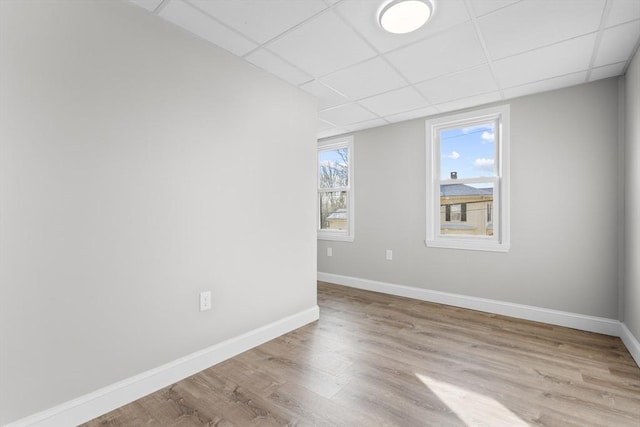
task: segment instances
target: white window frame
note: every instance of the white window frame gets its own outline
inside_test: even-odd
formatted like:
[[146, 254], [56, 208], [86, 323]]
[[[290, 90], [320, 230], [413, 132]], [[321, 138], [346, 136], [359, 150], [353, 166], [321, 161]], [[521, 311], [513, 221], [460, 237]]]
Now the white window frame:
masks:
[[[444, 116], [426, 121], [427, 208], [426, 241], [426, 247], [506, 252], [510, 249], [510, 150], [510, 105], [502, 105], [458, 114]], [[441, 130], [448, 128], [470, 126], [497, 120], [495, 146], [496, 176], [487, 178], [449, 179], [441, 179], [440, 174], [441, 154], [439, 135]], [[494, 236], [455, 235], [441, 234], [441, 228], [440, 185], [450, 183], [469, 184], [493, 182], [494, 186], [494, 206], [492, 212]]]
[[[353, 136], [347, 136], [330, 139], [318, 142], [318, 153], [316, 162], [317, 172], [317, 205], [316, 212], [317, 218], [316, 222], [317, 234], [317, 238], [321, 240], [346, 241], [350, 242], [354, 240], [355, 232], [354, 209], [355, 205], [354, 188], [354, 141]], [[320, 167], [319, 156], [321, 151], [332, 150], [346, 147], [349, 151], [348, 180], [348, 186], [336, 188], [320, 188]], [[323, 192], [338, 192], [341, 191], [347, 191], [347, 218], [348, 230], [322, 230], [320, 227], [320, 194]]]

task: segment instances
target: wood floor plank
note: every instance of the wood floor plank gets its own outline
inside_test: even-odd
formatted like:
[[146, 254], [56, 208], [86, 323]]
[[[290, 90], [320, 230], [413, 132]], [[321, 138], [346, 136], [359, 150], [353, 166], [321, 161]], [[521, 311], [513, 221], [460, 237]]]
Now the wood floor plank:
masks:
[[108, 426], [278, 426], [549, 426], [640, 427], [640, 370], [619, 338], [458, 308], [318, 282], [318, 301], [321, 311], [320, 320], [262, 345], [87, 423], [85, 427]]

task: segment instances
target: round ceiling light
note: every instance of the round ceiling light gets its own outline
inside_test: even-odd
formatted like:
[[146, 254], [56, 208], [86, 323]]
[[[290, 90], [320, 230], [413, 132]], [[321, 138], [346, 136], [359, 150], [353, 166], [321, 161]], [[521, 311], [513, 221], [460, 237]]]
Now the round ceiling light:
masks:
[[428, 21], [432, 14], [433, 10], [433, 4], [428, 0], [393, 0], [384, 6], [379, 13], [379, 22], [382, 28], [391, 33], [398, 34], [405, 34], [416, 30], [423, 26]]

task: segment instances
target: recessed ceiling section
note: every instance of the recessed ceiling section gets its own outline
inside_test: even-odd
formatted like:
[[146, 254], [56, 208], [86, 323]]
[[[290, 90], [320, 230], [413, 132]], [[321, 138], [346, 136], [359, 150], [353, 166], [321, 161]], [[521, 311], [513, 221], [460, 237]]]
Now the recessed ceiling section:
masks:
[[378, 13], [390, 0], [129, 0], [134, 4], [221, 48], [225, 49], [284, 81], [317, 97], [320, 120], [318, 136], [325, 137], [381, 125], [465, 108], [621, 75], [625, 72], [640, 42], [640, 0], [420, 0], [433, 2], [433, 12], [426, 25], [411, 33], [391, 34], [381, 28]]

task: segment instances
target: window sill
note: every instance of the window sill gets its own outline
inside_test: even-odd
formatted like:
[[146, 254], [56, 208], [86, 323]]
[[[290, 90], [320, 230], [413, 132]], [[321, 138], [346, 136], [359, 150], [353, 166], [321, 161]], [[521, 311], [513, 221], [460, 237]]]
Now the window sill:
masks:
[[428, 247], [448, 249], [469, 250], [495, 252], [500, 252], [505, 253], [509, 252], [510, 246], [508, 243], [500, 243], [492, 241], [473, 241], [458, 239], [454, 240], [454, 239], [436, 239], [432, 240], [425, 240], [425, 245]]
[[351, 235], [337, 234], [322, 233], [322, 234], [318, 233], [317, 238], [318, 240], [337, 241], [353, 242], [355, 237]]

